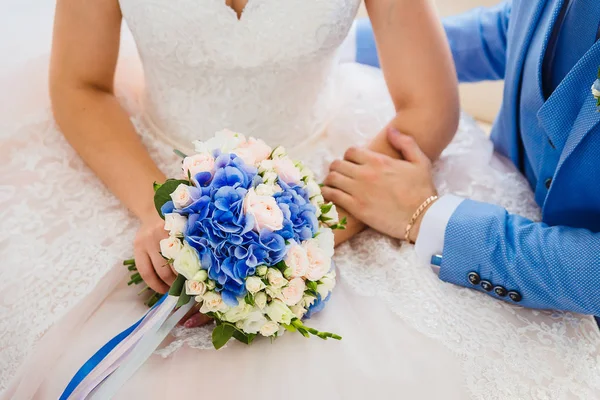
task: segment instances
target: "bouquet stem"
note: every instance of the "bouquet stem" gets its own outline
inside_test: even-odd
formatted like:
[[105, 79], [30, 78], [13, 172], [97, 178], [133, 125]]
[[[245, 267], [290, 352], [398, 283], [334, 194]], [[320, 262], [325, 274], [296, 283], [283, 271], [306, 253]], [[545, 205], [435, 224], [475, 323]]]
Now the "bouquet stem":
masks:
[[[134, 258], [123, 261], [123, 265], [128, 267], [128, 271], [132, 272], [129, 282], [126, 284], [130, 285], [135, 284], [135, 285], [142, 284], [143, 280], [140, 274], [137, 269]], [[146, 292], [150, 294], [149, 298], [143, 303], [149, 307], [153, 307], [159, 300], [161, 296], [160, 294], [156, 292], [146, 285], [144, 285], [144, 288], [138, 292], [138, 295], [141, 295]]]

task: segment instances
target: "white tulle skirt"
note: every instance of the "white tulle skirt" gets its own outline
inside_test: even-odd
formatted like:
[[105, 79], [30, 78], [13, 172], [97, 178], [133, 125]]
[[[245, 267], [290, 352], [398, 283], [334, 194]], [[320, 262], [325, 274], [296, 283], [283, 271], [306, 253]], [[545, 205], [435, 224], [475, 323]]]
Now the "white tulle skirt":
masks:
[[[590, 399], [600, 397], [600, 334], [592, 318], [565, 313], [529, 310], [504, 303], [485, 295], [440, 281], [429, 267], [418, 262], [412, 247], [367, 230], [337, 250], [336, 259], [340, 280], [326, 309], [310, 321], [315, 327], [342, 334], [343, 341], [324, 341], [288, 334], [271, 344], [269, 340], [257, 340], [250, 348], [235, 342], [216, 352], [210, 345], [210, 327], [187, 329], [179, 327], [119, 393], [118, 399], [214, 398], [356, 399], [360, 398], [479, 399]], [[138, 319], [146, 310], [135, 288], [126, 286], [126, 273], [120, 261], [131, 256], [132, 240], [138, 224], [69, 147], [53, 121], [48, 106], [43, 60], [3, 82], [11, 90], [0, 94], [4, 110], [0, 124], [0, 276], [0, 388], [5, 399], [57, 399], [76, 370], [105, 342]], [[491, 142], [469, 117], [463, 116], [457, 137], [435, 165], [436, 183], [441, 194], [450, 193], [498, 204], [534, 220], [540, 215], [527, 184], [511, 165], [494, 154]], [[364, 143], [391, 119], [394, 112], [380, 71], [352, 64], [339, 66], [339, 105], [324, 133], [296, 151], [320, 172], [349, 145]], [[144, 84], [136, 59], [122, 60], [118, 81], [119, 96], [157, 163], [170, 175], [177, 166], [170, 147], [140, 117], [142, 111], [138, 100]]]

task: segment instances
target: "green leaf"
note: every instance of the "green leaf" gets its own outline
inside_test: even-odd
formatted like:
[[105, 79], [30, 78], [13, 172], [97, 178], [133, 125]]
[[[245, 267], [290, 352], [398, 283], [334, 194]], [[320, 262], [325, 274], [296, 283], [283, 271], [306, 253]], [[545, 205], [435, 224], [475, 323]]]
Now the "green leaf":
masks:
[[172, 201], [170, 196], [176, 189], [180, 184], [189, 185], [189, 182], [184, 180], [179, 180], [169, 179], [163, 184], [155, 191], [154, 199], [155, 207], [160, 216], [164, 219], [164, 217], [161, 211], [162, 206], [169, 201]]
[[219, 325], [213, 330], [212, 335], [212, 341], [213, 345], [217, 350], [221, 348], [229, 341], [236, 331], [235, 327], [233, 325], [223, 323], [223, 324]]
[[317, 291], [317, 286], [318, 286], [316, 282], [312, 281], [306, 281], [306, 287], [311, 290], [313, 291]]
[[251, 306], [254, 306], [255, 304], [254, 298], [252, 294], [250, 293], [249, 293], [244, 297], [245, 303]]
[[600, 67], [599, 67], [597, 76], [598, 78], [599, 80], [600, 78]]
[[189, 303], [191, 296], [187, 294], [185, 290], [182, 290], [182, 291], [179, 297], [176, 307], [178, 308]]
[[169, 295], [176, 296], [180, 296], [182, 292], [185, 285], [186, 279], [182, 274], [179, 274], [176, 279], [174, 283], [172, 285], [169, 291]]
[[247, 334], [241, 331], [236, 329], [233, 334], [233, 337], [237, 340], [247, 345], [253, 344], [252, 343], [254, 339], [257, 335], [255, 334]]
[[332, 203], [329, 203], [322, 206], [321, 205], [321, 210], [323, 214], [326, 214], [332, 209], [333, 205]]
[[153, 185], [154, 192], [156, 193], [156, 191], [163, 185], [156, 182], [154, 182]]

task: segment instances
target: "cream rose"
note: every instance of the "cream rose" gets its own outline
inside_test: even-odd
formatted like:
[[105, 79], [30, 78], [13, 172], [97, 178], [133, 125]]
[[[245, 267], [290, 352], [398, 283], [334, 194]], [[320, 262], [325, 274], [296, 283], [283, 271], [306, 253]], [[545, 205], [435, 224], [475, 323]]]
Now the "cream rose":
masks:
[[206, 285], [202, 282], [195, 281], [191, 280], [187, 280], [185, 283], [186, 294], [192, 296], [199, 296], [203, 295], [206, 291]]
[[184, 242], [183, 247], [176, 257], [174, 258], [173, 267], [178, 273], [182, 275], [187, 279], [192, 279], [196, 273], [200, 271], [201, 267], [197, 252], [190, 246]]
[[272, 231], [276, 231], [282, 229], [283, 225], [283, 214], [276, 201], [273, 197], [267, 196], [261, 196], [257, 195], [254, 189], [250, 189], [246, 195], [243, 206], [245, 214], [253, 217], [254, 221], [254, 230], [259, 231], [266, 229]]
[[271, 155], [272, 149], [262, 140], [251, 137], [248, 140], [240, 144], [241, 145], [232, 152], [242, 158], [246, 164], [253, 165], [261, 162], [265, 160]]
[[331, 258], [327, 257], [325, 253], [321, 250], [316, 241], [314, 239], [306, 242], [305, 245], [309, 262], [309, 266], [305, 275], [306, 279], [313, 281], [318, 281], [330, 271], [331, 267]]
[[210, 172], [212, 175], [214, 171], [215, 160], [212, 154], [207, 152], [201, 153], [186, 157], [183, 161], [182, 168], [187, 179], [188, 176], [195, 177], [196, 174], [203, 172]]
[[175, 208], [180, 209], [184, 208], [191, 204], [193, 201], [189, 191], [189, 186], [184, 184], [180, 184], [176, 189], [170, 196], [172, 198]]
[[301, 182], [302, 177], [300, 171], [289, 158], [282, 158], [274, 161], [274, 165], [275, 171], [280, 179], [285, 182], [289, 184], [297, 184]]
[[235, 307], [231, 308], [223, 315], [223, 319], [229, 322], [235, 323], [244, 319], [251, 313], [253, 308], [249, 305], [242, 301]]
[[243, 332], [251, 334], [255, 334], [259, 332], [263, 325], [268, 322], [262, 311], [255, 309], [250, 313], [248, 314], [244, 320], [240, 321], [236, 324]]
[[213, 292], [206, 292], [202, 297], [203, 302], [201, 307], [200, 312], [204, 314], [211, 312], [226, 312], [229, 308], [223, 301], [221, 295], [217, 293]]
[[182, 236], [187, 224], [187, 217], [184, 216], [177, 213], [168, 213], [164, 215], [165, 219], [164, 229], [169, 231], [170, 235], [175, 236]]
[[294, 278], [289, 282], [288, 286], [282, 288], [280, 298], [286, 305], [291, 306], [298, 304], [302, 300], [306, 286], [304, 280], [300, 278]]
[[302, 305], [296, 304], [298, 305], [291, 306], [290, 309], [298, 319], [302, 319], [306, 313], [307, 311]]
[[246, 288], [250, 293], [254, 294], [260, 291], [266, 287], [266, 286], [260, 277], [252, 276], [247, 278], [245, 284]]
[[172, 260], [176, 258], [179, 254], [183, 248], [183, 244], [179, 238], [172, 236], [168, 238], [160, 240], [160, 250], [162, 255], [167, 259]]
[[266, 276], [270, 286], [273, 288], [280, 288], [286, 285], [287, 281], [279, 270], [275, 268], [270, 268], [268, 271]]
[[331, 258], [334, 254], [335, 240], [333, 231], [329, 228], [321, 228], [318, 233], [315, 239], [319, 247], [323, 252], [325, 256]]
[[284, 324], [288, 325], [295, 316], [294, 315], [287, 305], [286, 305], [280, 300], [273, 300], [266, 308], [266, 312], [270, 319], [275, 322]]
[[260, 330], [260, 334], [263, 336], [268, 337], [272, 336], [279, 331], [279, 325], [276, 323], [272, 321], [268, 321], [262, 326]]
[[292, 242], [289, 248], [286, 256], [285, 263], [290, 270], [290, 277], [301, 277], [305, 275], [307, 271], [309, 264], [308, 257], [306, 251], [303, 247], [299, 245], [294, 242]]
[[261, 310], [265, 308], [267, 301], [267, 296], [265, 292], [258, 292], [254, 297], [254, 301], [256, 306]]

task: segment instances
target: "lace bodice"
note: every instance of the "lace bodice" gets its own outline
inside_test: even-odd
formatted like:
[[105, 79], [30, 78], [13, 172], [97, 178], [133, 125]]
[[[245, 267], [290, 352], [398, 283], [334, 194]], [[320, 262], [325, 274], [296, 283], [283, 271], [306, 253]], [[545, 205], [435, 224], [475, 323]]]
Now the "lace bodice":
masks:
[[144, 100], [145, 115], [156, 127], [156, 131], [178, 148], [185, 148], [193, 140], [206, 138], [224, 127], [260, 137], [269, 142], [291, 147], [322, 130], [333, 107], [333, 82], [330, 78], [336, 65], [336, 51], [346, 36], [358, 8], [360, 0], [250, 0], [239, 19], [234, 11], [222, 0], [120, 0], [123, 15], [134, 36], [144, 68], [146, 85]]

